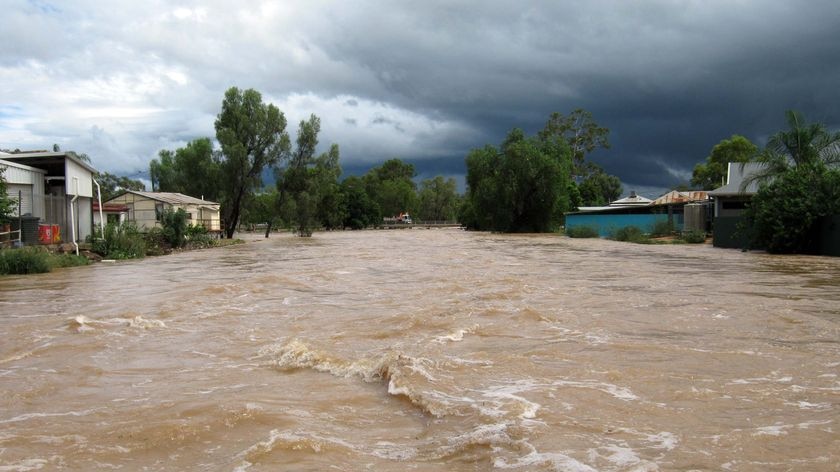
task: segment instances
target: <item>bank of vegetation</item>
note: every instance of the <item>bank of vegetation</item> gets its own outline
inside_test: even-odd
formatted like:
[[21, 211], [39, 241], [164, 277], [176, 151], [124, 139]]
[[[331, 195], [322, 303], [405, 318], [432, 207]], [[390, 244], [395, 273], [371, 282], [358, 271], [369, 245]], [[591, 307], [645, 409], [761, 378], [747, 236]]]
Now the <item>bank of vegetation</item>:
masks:
[[[260, 92], [232, 87], [226, 92], [214, 124], [218, 150], [209, 137], [197, 139], [176, 150], [162, 150], [149, 165], [153, 191], [178, 192], [221, 203], [224, 237], [231, 238], [240, 226], [265, 228], [267, 237], [273, 228], [289, 228], [301, 236], [310, 236], [315, 229], [360, 229], [381, 224], [384, 218], [408, 212], [418, 221], [458, 221], [471, 230], [506, 232], [550, 232], [562, 229], [564, 214], [581, 206], [605, 205], [621, 196], [621, 182], [588, 159], [593, 150], [609, 148], [608, 129], [597, 124], [589, 111], [578, 109], [567, 115], [552, 113], [543, 128], [531, 136], [514, 127], [500, 143], [471, 150], [466, 157], [466, 194], [458, 195], [455, 179], [438, 176], [417, 182], [415, 166], [396, 157], [359, 176], [342, 176], [339, 145], [331, 144], [326, 152], [318, 154], [321, 120], [315, 114], [300, 122], [294, 141], [289, 135], [285, 115], [275, 105], [263, 102]], [[693, 169], [692, 185], [706, 189], [715, 188], [724, 178], [728, 162], [764, 162], [766, 171], [757, 177], [762, 185], [748, 208], [744, 229], [753, 245], [774, 252], [808, 252], [817, 219], [840, 213], [840, 133], [829, 133], [823, 124], [807, 123], [797, 112], [787, 112], [789, 129], [773, 135], [763, 150], [737, 134], [715, 146], [708, 158]], [[109, 227], [94, 250], [109, 258], [130, 257], [176, 249], [185, 244], [210, 245], [214, 244], [200, 228], [183, 228], [172, 213], [162, 227], [142, 236], [133, 227]], [[107, 197], [120, 188], [141, 188], [141, 182], [107, 174], [99, 174]], [[643, 243], [662, 239], [657, 228], [649, 235], [631, 226], [612, 238]], [[582, 228], [568, 231], [570, 237], [594, 237], [598, 231]], [[0, 218], [9, 213], [9, 199], [0, 191]], [[702, 239], [699, 234], [677, 235], [676, 240], [692, 242]], [[273, 176], [273, 185], [265, 185], [264, 177]]]

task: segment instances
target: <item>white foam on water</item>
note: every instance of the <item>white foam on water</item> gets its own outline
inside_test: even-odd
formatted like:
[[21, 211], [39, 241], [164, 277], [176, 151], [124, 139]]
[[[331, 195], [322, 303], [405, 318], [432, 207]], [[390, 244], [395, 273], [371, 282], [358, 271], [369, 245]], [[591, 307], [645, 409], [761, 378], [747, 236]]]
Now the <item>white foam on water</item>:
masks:
[[79, 315], [69, 320], [71, 325], [76, 327], [77, 332], [84, 332], [96, 330], [94, 326], [117, 326], [121, 325], [133, 328], [145, 329], [154, 328], [166, 328], [165, 324], [162, 320], [146, 319], [139, 315], [132, 318], [111, 318], [103, 320], [95, 320], [83, 315]]
[[625, 387], [620, 387], [613, 384], [606, 383], [593, 380], [571, 381], [572, 380], [561, 380], [553, 382], [553, 386], [562, 386], [593, 389], [604, 392], [618, 399], [625, 401], [631, 401], [640, 399], [631, 390]]
[[446, 335], [439, 336], [434, 339], [434, 342], [441, 343], [462, 341], [465, 334], [471, 334], [481, 327], [477, 324], [475, 324], [468, 328], [464, 328], [458, 329]]
[[498, 458], [494, 459], [493, 464], [494, 468], [503, 469], [518, 469], [525, 468], [527, 470], [536, 466], [547, 465], [559, 472], [597, 472], [597, 470], [571, 457], [561, 453], [541, 453], [533, 450], [528, 454], [518, 458], [513, 462], [509, 462], [503, 458]]
[[679, 442], [679, 441], [676, 435], [670, 432], [665, 431], [657, 434], [646, 434], [646, 440], [657, 444], [651, 447], [659, 449], [664, 449], [669, 451], [675, 449]]
[[0, 472], [26, 472], [38, 470], [42, 470], [49, 462], [48, 460], [39, 458], [32, 458], [4, 465], [0, 465]]
[[533, 390], [540, 385], [531, 380], [521, 380], [514, 383], [494, 386], [488, 388], [481, 392], [482, 396], [496, 400], [494, 408], [490, 409], [486, 408], [481, 408], [482, 412], [490, 416], [497, 417], [502, 416], [507, 412], [503, 409], [510, 400], [519, 406], [518, 417], [525, 419], [529, 419], [534, 418], [541, 405], [516, 394]]
[[761, 436], [765, 435], [770, 436], [776, 436], [787, 435], [786, 429], [789, 429], [793, 427], [792, 425], [772, 425], [774, 426], [757, 427], [752, 435], [753, 436]]
[[805, 401], [801, 401], [797, 402], [786, 402], [785, 404], [789, 406], [794, 406], [800, 409], [805, 410], [830, 410], [832, 407], [831, 403], [826, 402], [820, 403], [812, 403]]
[[82, 417], [101, 410], [99, 407], [95, 409], [92, 409], [80, 411], [73, 411], [58, 413], [29, 413], [20, 415], [4, 420], [0, 420], [0, 424], [14, 423], [39, 418], [62, 417], [68, 416], [77, 417]]
[[630, 447], [624, 447], [613, 444], [611, 445], [607, 445], [600, 448], [607, 451], [608, 455], [604, 456], [606, 460], [620, 467], [625, 467], [638, 464], [642, 461], [636, 453]]
[[273, 453], [275, 449], [298, 451], [308, 451], [319, 453], [326, 448], [335, 448], [348, 449], [357, 452], [357, 448], [342, 439], [322, 436], [310, 433], [281, 431], [277, 429], [271, 430], [267, 439], [258, 442], [235, 456], [241, 461], [234, 470], [246, 471], [263, 457]]

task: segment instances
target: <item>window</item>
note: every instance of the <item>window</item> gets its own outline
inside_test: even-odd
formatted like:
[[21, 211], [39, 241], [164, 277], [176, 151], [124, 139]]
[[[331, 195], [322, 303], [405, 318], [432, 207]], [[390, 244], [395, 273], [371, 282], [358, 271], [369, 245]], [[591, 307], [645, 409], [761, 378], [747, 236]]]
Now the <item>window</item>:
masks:
[[747, 201], [722, 201], [721, 204], [722, 209], [727, 210], [742, 210], [747, 208]]
[[156, 203], [155, 206], [155, 220], [157, 221], [161, 221], [164, 209], [164, 204], [162, 203]]

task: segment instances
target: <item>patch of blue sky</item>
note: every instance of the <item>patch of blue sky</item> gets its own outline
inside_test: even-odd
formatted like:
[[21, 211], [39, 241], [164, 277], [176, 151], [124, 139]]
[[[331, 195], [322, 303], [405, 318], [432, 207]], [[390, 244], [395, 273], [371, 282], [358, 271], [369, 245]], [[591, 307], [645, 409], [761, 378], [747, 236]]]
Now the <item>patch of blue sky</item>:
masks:
[[58, 14], [62, 12], [62, 10], [53, 4], [51, 3], [39, 0], [28, 0], [28, 4], [38, 10], [42, 13], [47, 14]]
[[11, 119], [20, 117], [24, 115], [23, 108], [19, 106], [15, 105], [4, 104], [0, 104], [0, 129], [10, 129], [7, 122]]

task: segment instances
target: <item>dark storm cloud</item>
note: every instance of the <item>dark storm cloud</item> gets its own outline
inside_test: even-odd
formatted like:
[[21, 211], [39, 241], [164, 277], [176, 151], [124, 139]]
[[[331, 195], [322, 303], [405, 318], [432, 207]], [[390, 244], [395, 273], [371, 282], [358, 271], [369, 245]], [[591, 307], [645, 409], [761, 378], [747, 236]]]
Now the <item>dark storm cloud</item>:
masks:
[[[578, 106], [592, 111], [597, 121], [611, 129], [612, 150], [595, 153], [594, 159], [627, 182], [650, 186], [670, 186], [686, 180], [693, 165], [704, 159], [713, 145], [737, 132], [759, 143], [783, 125], [783, 110], [794, 108], [835, 128], [838, 124], [840, 69], [840, 2], [816, 2], [803, 6], [778, 2], [741, 2], [737, 4], [670, 2], [646, 2], [643, 6], [597, 2], [580, 5], [539, 6], [540, 12], [526, 6], [493, 4], [475, 16], [454, 6], [435, 6], [411, 15], [385, 15], [386, 26], [371, 34], [355, 37], [336, 45], [336, 55], [355, 60], [374, 71], [384, 89], [383, 96], [410, 109], [437, 113], [469, 123], [482, 132], [474, 145], [499, 142], [510, 127], [518, 126], [532, 132], [540, 128], [553, 110], [567, 113]], [[396, 30], [412, 29], [415, 34], [397, 34]], [[392, 47], [380, 48], [385, 39]]]

